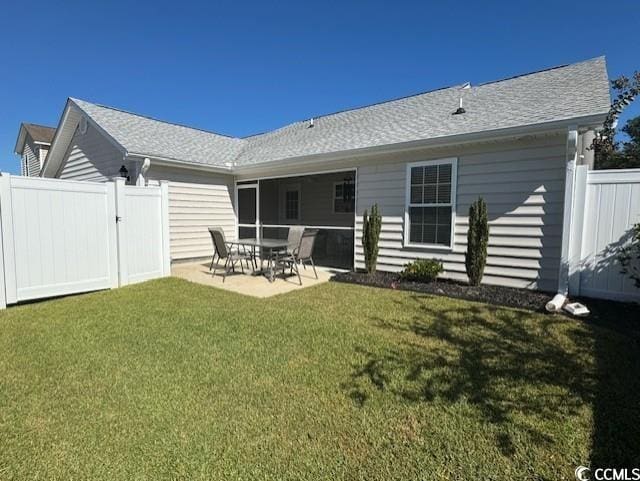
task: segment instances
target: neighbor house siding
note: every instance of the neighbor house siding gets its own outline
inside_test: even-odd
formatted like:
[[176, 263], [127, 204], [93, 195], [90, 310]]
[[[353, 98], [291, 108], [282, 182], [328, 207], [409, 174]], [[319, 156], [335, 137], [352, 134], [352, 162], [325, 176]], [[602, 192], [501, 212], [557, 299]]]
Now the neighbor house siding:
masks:
[[64, 179], [70, 179], [103, 182], [111, 180], [119, 175], [118, 171], [122, 164], [123, 155], [106, 137], [95, 129], [93, 125], [88, 125], [84, 134], [77, 129], [62, 163], [62, 169], [57, 177]]
[[357, 184], [356, 267], [364, 267], [363, 251], [361, 245], [363, 211], [375, 203], [379, 205], [383, 218], [379, 245], [378, 270], [399, 272], [406, 263], [419, 258], [434, 258], [442, 260], [447, 277], [466, 281], [464, 261], [469, 205], [480, 196], [487, 202], [490, 222], [490, 234], [487, 265], [483, 282], [518, 287], [526, 287], [552, 291], [556, 288], [560, 255], [565, 166], [565, 136], [556, 136], [539, 141], [522, 141], [517, 144], [505, 145], [495, 144], [490, 147], [460, 150], [457, 156], [454, 148], [435, 156], [433, 152], [424, 155], [414, 154], [407, 161], [427, 160], [453, 156], [458, 158], [457, 195], [453, 250], [438, 250], [426, 248], [406, 248], [403, 243], [405, 233], [404, 226], [406, 171], [407, 162], [394, 161], [360, 165], [358, 169]]
[[40, 171], [40, 162], [38, 157], [35, 153], [34, 149], [30, 142], [26, 142], [24, 147], [23, 154], [24, 175], [29, 176], [38, 176]]
[[200, 171], [156, 166], [152, 165], [146, 177], [152, 180], [169, 180], [169, 206], [170, 248], [172, 261], [211, 257], [213, 250], [208, 228], [218, 226], [223, 228], [228, 241], [236, 238], [236, 223], [234, 207], [234, 181], [232, 176], [212, 174]]

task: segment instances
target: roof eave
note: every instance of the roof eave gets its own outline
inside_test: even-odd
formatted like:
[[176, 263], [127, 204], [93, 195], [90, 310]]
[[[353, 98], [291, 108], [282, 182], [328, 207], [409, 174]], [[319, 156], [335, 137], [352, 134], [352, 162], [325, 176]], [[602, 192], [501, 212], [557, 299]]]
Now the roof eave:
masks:
[[246, 174], [274, 167], [284, 167], [291, 164], [300, 165], [339, 160], [343, 160], [347, 157], [352, 158], [402, 151], [409, 151], [429, 147], [445, 147], [494, 140], [505, 140], [512, 137], [530, 134], [540, 134], [556, 132], [576, 125], [582, 128], [595, 128], [602, 125], [608, 112], [580, 117], [575, 117], [545, 122], [478, 132], [453, 135], [361, 148], [286, 158], [244, 165], [234, 166], [233, 173]]
[[136, 152], [129, 152], [127, 157], [149, 158], [154, 164], [163, 166], [184, 168], [186, 169], [202, 171], [232, 175], [233, 173], [232, 167], [218, 166], [210, 165], [201, 163], [191, 162], [175, 159], [160, 156], [152, 154], [148, 154]]
[[19, 131], [19, 134], [14, 148], [14, 152], [19, 155], [23, 155], [22, 154], [24, 150], [24, 146], [26, 141], [26, 133], [27, 133], [23, 123], [21, 123]]

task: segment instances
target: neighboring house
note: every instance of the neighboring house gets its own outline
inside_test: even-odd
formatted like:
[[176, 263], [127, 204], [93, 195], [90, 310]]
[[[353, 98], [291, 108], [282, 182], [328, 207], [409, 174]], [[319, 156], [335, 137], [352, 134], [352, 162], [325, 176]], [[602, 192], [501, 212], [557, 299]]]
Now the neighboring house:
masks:
[[464, 261], [469, 204], [481, 195], [488, 203], [491, 231], [484, 282], [554, 291], [566, 280], [574, 165], [593, 162], [587, 147], [595, 129], [602, 125], [610, 104], [609, 84], [604, 57], [591, 60], [480, 85], [464, 84], [297, 122], [274, 131], [245, 138], [233, 138], [165, 122], [76, 99], [68, 99], [41, 176], [106, 182], [123, 173], [135, 184], [162, 179], [170, 180], [171, 255], [174, 261], [210, 256], [212, 248], [206, 227], [213, 225], [224, 227], [228, 238], [285, 235], [289, 224], [321, 227], [318, 255], [324, 264], [362, 268], [361, 223], [362, 212], [377, 202], [383, 215], [378, 269], [398, 272], [407, 262], [421, 257], [442, 259], [446, 277], [466, 280]]
[[14, 151], [21, 157], [21, 175], [26, 176], [39, 176], [43, 164], [50, 147], [56, 128], [27, 123], [22, 123], [20, 127], [18, 137]]

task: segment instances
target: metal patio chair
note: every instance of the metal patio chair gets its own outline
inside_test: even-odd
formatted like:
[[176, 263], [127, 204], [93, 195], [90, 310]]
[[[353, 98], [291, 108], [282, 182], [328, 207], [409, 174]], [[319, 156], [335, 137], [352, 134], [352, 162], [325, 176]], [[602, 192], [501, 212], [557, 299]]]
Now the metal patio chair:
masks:
[[304, 229], [300, 239], [298, 245], [290, 252], [277, 256], [277, 263], [278, 267], [282, 267], [283, 275], [287, 267], [291, 269], [291, 275], [295, 271], [299, 281], [302, 286], [302, 282], [299, 270], [299, 265], [302, 265], [306, 269], [305, 262], [310, 262], [314, 272], [315, 278], [318, 279], [318, 277], [312, 255], [315, 243], [318, 233], [318, 229]]
[[[253, 262], [252, 255], [247, 253], [246, 250], [232, 250], [230, 244], [226, 242], [223, 230], [220, 228], [208, 228], [209, 232], [211, 236], [215, 251], [214, 256], [217, 254], [219, 260], [225, 260], [224, 268], [223, 283], [230, 271], [235, 272], [235, 267], [238, 262], [242, 272], [244, 275], [244, 267], [242, 263], [243, 260], [247, 262], [248, 267], [250, 262], [253, 271]], [[217, 262], [211, 276], [215, 276], [218, 267]], [[213, 258], [212, 262], [211, 266], [213, 266]]]
[[276, 262], [278, 257], [283, 257], [292, 253], [299, 246], [300, 240], [305, 230], [304, 226], [291, 226], [288, 231], [287, 240], [287, 244], [286, 248], [272, 251], [270, 257], [263, 253], [264, 258], [266, 258], [268, 267], [271, 265], [271, 262]]

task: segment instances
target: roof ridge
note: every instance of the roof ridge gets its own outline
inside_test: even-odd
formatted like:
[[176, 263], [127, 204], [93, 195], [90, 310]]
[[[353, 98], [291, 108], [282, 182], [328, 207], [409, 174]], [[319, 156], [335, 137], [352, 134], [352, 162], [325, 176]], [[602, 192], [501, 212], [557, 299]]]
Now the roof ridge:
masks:
[[493, 84], [507, 81], [551, 71], [583, 64], [593, 62], [602, 59], [606, 59], [605, 54], [597, 57], [573, 63], [562, 64], [529, 72], [515, 75], [507, 77], [501, 79], [493, 80], [477, 84], [478, 85], [472, 85], [472, 88], [474, 88]]
[[436, 88], [402, 96], [375, 102], [370, 104], [349, 108], [347, 108], [324, 114], [316, 115], [301, 120], [297, 120], [283, 125], [274, 129], [248, 135], [240, 138], [243, 139], [247, 139], [275, 132], [296, 124], [307, 122], [311, 119], [317, 119], [324, 118], [352, 111], [361, 110], [385, 104], [433, 93], [450, 89], [461, 88], [469, 82], [463, 82], [463, 83]]
[[86, 100], [70, 97], [70, 100], [76, 102], [78, 101], [90, 104], [98, 107], [107, 109], [131, 115], [153, 121], [197, 131], [219, 136], [234, 140], [244, 140], [240, 137], [237, 137], [208, 130], [201, 128], [155, 118], [147, 115], [140, 114], [119, 108], [101, 104], [92, 102]]

